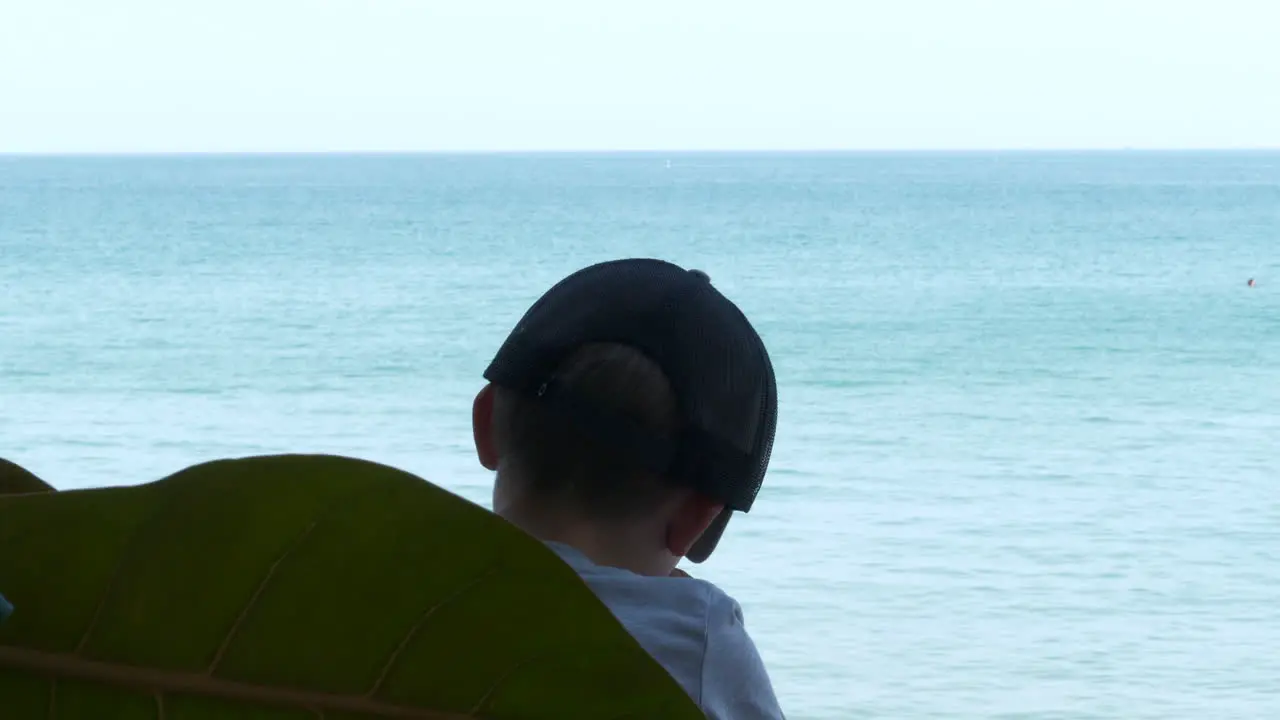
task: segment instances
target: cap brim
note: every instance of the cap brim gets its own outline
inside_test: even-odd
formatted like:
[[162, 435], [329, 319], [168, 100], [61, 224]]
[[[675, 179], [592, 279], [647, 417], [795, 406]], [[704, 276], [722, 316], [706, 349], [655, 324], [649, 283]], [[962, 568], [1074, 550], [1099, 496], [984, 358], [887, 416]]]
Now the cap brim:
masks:
[[713, 521], [694, 544], [686, 555], [686, 558], [695, 563], [702, 563], [710, 556], [715, 549], [733, 512], [730, 508], [725, 508]]

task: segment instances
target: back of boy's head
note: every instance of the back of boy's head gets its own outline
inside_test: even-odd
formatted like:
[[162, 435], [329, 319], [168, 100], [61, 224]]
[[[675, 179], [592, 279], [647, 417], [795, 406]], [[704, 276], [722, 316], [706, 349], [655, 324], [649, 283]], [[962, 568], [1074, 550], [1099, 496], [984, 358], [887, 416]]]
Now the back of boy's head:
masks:
[[[499, 467], [500, 481], [518, 486], [524, 496], [533, 502], [566, 509], [594, 520], [626, 520], [654, 510], [674, 488], [667, 480], [644, 471], [584, 431], [580, 425], [530, 398], [498, 387], [495, 400], [493, 432], [504, 457]], [[656, 363], [634, 348], [614, 343], [589, 343], [574, 351], [555, 373], [562, 387], [580, 398], [629, 420], [657, 435], [672, 437], [679, 428], [677, 400], [668, 380]]]
[[689, 491], [721, 508], [684, 556], [701, 563], [715, 548], [733, 512], [749, 512], [768, 468], [776, 425], [777, 403], [774, 373], [765, 345], [741, 311], [712, 285], [707, 274], [653, 259], [626, 259], [597, 264], [571, 274], [546, 292], [521, 318], [483, 374], [494, 389], [492, 435], [502, 457], [496, 461], [500, 484], [513, 483], [528, 498], [574, 506], [585, 515], [614, 519], [655, 509], [675, 488]]

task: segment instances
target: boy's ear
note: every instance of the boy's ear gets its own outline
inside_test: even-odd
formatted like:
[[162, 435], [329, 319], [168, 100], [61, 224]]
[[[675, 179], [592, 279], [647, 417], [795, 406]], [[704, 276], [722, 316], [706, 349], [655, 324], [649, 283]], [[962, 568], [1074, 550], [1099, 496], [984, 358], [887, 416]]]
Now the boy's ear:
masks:
[[685, 557], [697, 541], [720, 514], [724, 507], [723, 503], [717, 502], [697, 493], [690, 493], [682, 502], [668, 526], [666, 541], [668, 552], [677, 557]]
[[487, 384], [477, 395], [473, 403], [472, 417], [474, 442], [478, 459], [481, 465], [491, 471], [496, 471], [498, 467], [500, 456], [494, 436], [493, 422], [496, 388], [491, 384]]

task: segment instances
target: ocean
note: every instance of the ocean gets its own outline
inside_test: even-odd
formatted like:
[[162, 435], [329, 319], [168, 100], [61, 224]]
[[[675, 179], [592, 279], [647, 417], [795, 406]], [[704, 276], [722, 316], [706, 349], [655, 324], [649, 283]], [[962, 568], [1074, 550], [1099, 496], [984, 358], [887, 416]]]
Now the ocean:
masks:
[[0, 452], [61, 488], [142, 483], [210, 458], [284, 452], [342, 453], [396, 465], [487, 505], [490, 479], [472, 455], [469, 410], [487, 361], [527, 306], [558, 278], [593, 261], [651, 255], [701, 269], [750, 316], [770, 349], [779, 380], [780, 422], [772, 465], [754, 511], [735, 520], [713, 559], [690, 570], [737, 596], [791, 720], [878, 718], [1139, 719], [1280, 717], [1280, 153], [922, 153], [805, 155], [253, 156], [0, 158]]

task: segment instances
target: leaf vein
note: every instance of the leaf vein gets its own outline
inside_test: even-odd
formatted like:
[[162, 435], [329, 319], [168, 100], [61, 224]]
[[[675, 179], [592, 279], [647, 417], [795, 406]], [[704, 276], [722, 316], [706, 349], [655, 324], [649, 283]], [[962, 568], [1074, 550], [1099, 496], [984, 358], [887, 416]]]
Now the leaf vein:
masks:
[[494, 682], [482, 695], [469, 711], [470, 715], [475, 716], [480, 714], [488, 704], [499, 688], [508, 681], [511, 677], [524, 668], [549, 656], [554, 653], [545, 653], [544, 655], [528, 658], [515, 665], [498, 677]]
[[394, 668], [400, 656], [432, 615], [442, 607], [452, 602], [473, 589], [498, 571], [501, 567], [501, 563], [496, 563], [479, 574], [468, 583], [459, 588], [423, 612], [407, 632], [385, 662], [375, 681], [364, 697], [371, 698], [377, 694]]
[[176, 494], [155, 508], [132, 529], [109, 578], [88, 625], [76, 646], [73, 654], [80, 655], [87, 645], [98, 625], [108, 601], [138, 542], [138, 538], [151, 523], [155, 522], [157, 517], [162, 517], [169, 507], [177, 502]]
[[13, 646], [0, 646], [0, 668], [13, 668], [51, 678], [50, 714], [54, 716], [57, 679], [71, 679], [129, 688], [145, 692], [169, 694], [173, 693], [217, 698], [229, 701], [289, 708], [314, 708], [321, 711], [337, 712], [383, 718], [399, 718], [407, 720], [474, 720], [465, 715], [381, 702], [361, 697], [274, 686], [265, 686], [213, 677], [200, 673], [129, 666], [87, 659], [67, 653], [54, 653]]
[[270, 566], [253, 593], [228, 631], [216, 652], [205, 673], [211, 676], [215, 673], [225, 654], [236, 637], [241, 626], [257, 603], [282, 563], [304, 544], [318, 523], [317, 519], [311, 523]]

